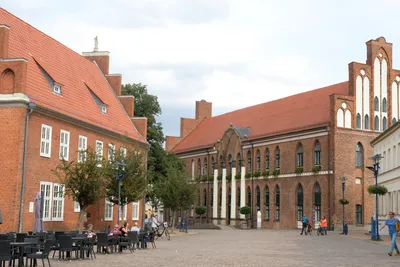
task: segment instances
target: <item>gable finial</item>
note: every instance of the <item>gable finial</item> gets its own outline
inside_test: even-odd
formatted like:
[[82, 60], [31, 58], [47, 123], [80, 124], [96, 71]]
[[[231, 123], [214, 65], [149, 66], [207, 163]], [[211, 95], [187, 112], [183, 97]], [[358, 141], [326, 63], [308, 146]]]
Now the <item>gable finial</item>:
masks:
[[94, 39], [94, 50], [93, 51], [97, 52], [98, 50], [98, 37], [97, 35]]

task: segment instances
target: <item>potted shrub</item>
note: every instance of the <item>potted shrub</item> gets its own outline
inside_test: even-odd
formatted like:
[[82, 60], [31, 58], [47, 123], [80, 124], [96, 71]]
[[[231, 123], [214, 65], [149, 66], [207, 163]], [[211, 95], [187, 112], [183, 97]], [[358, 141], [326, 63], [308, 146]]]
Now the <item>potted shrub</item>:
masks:
[[299, 174], [303, 173], [303, 167], [297, 167], [295, 172], [297, 173], [295, 174]]
[[202, 222], [202, 217], [206, 212], [206, 208], [204, 207], [196, 207], [195, 211], [198, 216], [199, 214], [200, 218], [200, 225]]
[[349, 200], [345, 199], [340, 199], [339, 202], [341, 205], [345, 205], [349, 204]]
[[254, 174], [254, 177], [260, 177], [261, 174], [260, 171], [256, 171]]
[[232, 178], [232, 175], [230, 174], [229, 173], [226, 177], [226, 178], [229, 182]]
[[274, 170], [272, 174], [272, 175], [276, 177], [280, 174], [280, 170], [278, 169], [279, 170]]
[[315, 165], [312, 169], [312, 170], [314, 173], [318, 173], [321, 169], [321, 166], [319, 165]]
[[263, 170], [262, 176], [267, 177], [269, 176], [269, 170], [265, 170], [264, 172]]
[[388, 191], [386, 187], [382, 185], [378, 185], [377, 188], [374, 184], [373, 186], [369, 186], [368, 189], [369, 194], [372, 194], [385, 195]]
[[247, 228], [248, 226], [248, 224], [249, 216], [251, 212], [251, 211], [250, 207], [246, 206], [244, 206], [240, 208], [240, 214], [245, 215], [246, 225]]
[[245, 178], [248, 178], [246, 179], [251, 178], [251, 173], [249, 172], [245, 174]]
[[239, 173], [235, 175], [235, 179], [238, 180], [242, 179], [241, 178], [241, 174]]
[[218, 181], [221, 181], [222, 179], [222, 175], [218, 175], [217, 178]]

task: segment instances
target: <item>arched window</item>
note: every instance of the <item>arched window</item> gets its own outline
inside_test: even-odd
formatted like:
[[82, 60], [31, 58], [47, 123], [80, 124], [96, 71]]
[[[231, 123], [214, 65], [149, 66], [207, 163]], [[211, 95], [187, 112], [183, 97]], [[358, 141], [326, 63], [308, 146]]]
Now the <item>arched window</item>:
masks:
[[202, 160], [198, 159], [198, 177], [201, 177], [201, 161]]
[[203, 191], [203, 206], [206, 207], [207, 207], [207, 192], [205, 188]]
[[204, 158], [204, 166], [203, 175], [206, 175], [208, 178], [209, 173], [208, 168], [208, 162], [207, 158]]
[[357, 129], [361, 129], [361, 117], [360, 113], [357, 113], [356, 118], [356, 127]]
[[379, 100], [377, 96], [374, 98], [374, 111], [379, 111]]
[[369, 117], [367, 113], [364, 118], [364, 129], [368, 129], [369, 131], [370, 128]]
[[266, 185], [265, 190], [265, 198], [266, 212], [265, 219], [268, 220], [270, 219], [270, 194], [268, 185]]
[[258, 185], [256, 188], [256, 205], [257, 211], [260, 211], [261, 200], [260, 189]]
[[215, 166], [215, 162], [214, 157], [211, 158], [212, 170], [212, 175], [214, 175]]
[[276, 185], [275, 190], [275, 199], [276, 211], [275, 218], [276, 220], [280, 220], [280, 190], [278, 185]]
[[383, 117], [383, 123], [382, 121], [383, 126], [382, 124], [383, 130], [383, 131], [387, 130], [388, 126], [387, 120], [386, 117]]
[[270, 166], [270, 157], [269, 150], [267, 147], [265, 154], [265, 162], [266, 160], [265, 165], [265, 169], [268, 170], [269, 170]]
[[233, 160], [232, 155], [229, 155], [228, 158], [228, 170], [229, 174], [232, 174], [232, 166], [233, 168], [232, 162]]
[[316, 220], [319, 221], [321, 220], [321, 191], [320, 187], [318, 183], [317, 182], [314, 186], [314, 205]]
[[344, 113], [343, 109], [339, 108], [337, 112], [337, 127], [344, 127]]
[[379, 121], [379, 117], [377, 116], [375, 116], [374, 121], [374, 129], [375, 131], [379, 131], [379, 123], [380, 125]]
[[363, 166], [363, 148], [361, 144], [359, 142], [356, 146], [356, 167], [360, 168], [361, 167]]
[[278, 146], [275, 151], [276, 160], [275, 164], [275, 168], [278, 169], [280, 168], [280, 150]]
[[247, 206], [251, 207], [252, 206], [251, 203], [251, 190], [249, 186], [247, 189]]
[[247, 156], [248, 163], [247, 166], [248, 164], [247, 168], [247, 172], [252, 172], [252, 156], [250, 151], [248, 151]]
[[195, 164], [194, 160], [192, 160], [191, 164], [191, 168], [192, 174], [191, 172], [192, 176], [192, 179], [194, 179], [195, 175]]
[[356, 224], [362, 224], [363, 222], [362, 206], [362, 205], [357, 204], [356, 207]]
[[314, 165], [321, 165], [321, 149], [319, 141], [318, 140], [315, 144], [314, 149]]
[[297, 152], [297, 167], [303, 167], [303, 147], [301, 143], [298, 145]]
[[387, 112], [387, 101], [385, 97], [384, 97], [382, 101], [382, 112]]
[[303, 215], [303, 200], [304, 198], [303, 193], [303, 189], [301, 185], [302, 184], [299, 184], [297, 190], [297, 219], [298, 221], [302, 221]]
[[241, 155], [242, 154], [238, 153], [236, 159], [237, 169], [237, 173], [240, 174], [241, 172], [242, 162]]
[[219, 159], [218, 167], [219, 171], [219, 175], [222, 175], [222, 168], [224, 164], [222, 163], [224, 163], [223, 160], [223, 156], [221, 155]]
[[260, 171], [261, 167], [261, 159], [260, 152], [261, 151], [257, 150], [256, 155], [257, 155], [256, 170], [256, 171]]

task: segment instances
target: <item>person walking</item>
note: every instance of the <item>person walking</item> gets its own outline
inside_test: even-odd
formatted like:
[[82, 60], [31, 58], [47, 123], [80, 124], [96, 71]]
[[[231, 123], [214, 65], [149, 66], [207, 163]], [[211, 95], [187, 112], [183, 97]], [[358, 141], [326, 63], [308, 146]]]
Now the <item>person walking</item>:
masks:
[[323, 235], [327, 235], [327, 220], [325, 216], [323, 216], [320, 222], [321, 226], [322, 233]]
[[305, 213], [302, 219], [302, 228], [301, 235], [303, 235], [303, 230], [307, 236], [307, 232], [308, 222], [309, 221], [307, 215], [306, 217]]
[[396, 229], [396, 224], [399, 223], [400, 223], [399, 219], [395, 218], [394, 215], [395, 215], [393, 211], [392, 213], [390, 210], [388, 219], [386, 220], [380, 229], [380, 231], [386, 227], [387, 226], [388, 226], [389, 234], [391, 241], [390, 249], [388, 253], [389, 256], [393, 256], [392, 255], [394, 249], [396, 250], [396, 254], [394, 255], [398, 256], [399, 254], [399, 250], [397, 246], [396, 239], [398, 235], [398, 233]]

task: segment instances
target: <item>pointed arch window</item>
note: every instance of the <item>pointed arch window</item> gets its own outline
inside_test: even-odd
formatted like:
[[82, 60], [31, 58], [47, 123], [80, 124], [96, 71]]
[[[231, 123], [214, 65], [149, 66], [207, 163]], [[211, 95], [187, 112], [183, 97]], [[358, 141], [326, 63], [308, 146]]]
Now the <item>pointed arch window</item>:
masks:
[[275, 151], [275, 155], [276, 159], [275, 164], [275, 168], [278, 169], [280, 168], [280, 150], [278, 146]]
[[275, 218], [276, 220], [280, 220], [280, 190], [278, 185], [276, 185], [275, 192], [275, 203], [276, 209]]
[[249, 186], [247, 189], [247, 206], [249, 207], [253, 206], [251, 204], [251, 190]]
[[369, 131], [370, 127], [369, 116], [366, 114], [364, 118], [364, 129], [368, 129]]
[[214, 175], [215, 167], [215, 162], [214, 157], [211, 158], [212, 170], [212, 175]]
[[357, 129], [361, 129], [361, 117], [360, 113], [357, 113], [356, 118], [356, 127]]
[[260, 152], [258, 149], [257, 152], [256, 157], [257, 155], [256, 161], [257, 159], [256, 164], [256, 171], [260, 171], [261, 169], [261, 157]]
[[206, 157], [204, 160], [204, 166], [203, 175], [209, 176], [207, 175], [209, 175], [208, 166], [208, 161]]
[[382, 130], [384, 131], [387, 130], [388, 126], [387, 118], [385, 117], [383, 117], [382, 128], [383, 126]]
[[201, 177], [201, 161], [202, 160], [198, 159], [198, 177]]
[[270, 194], [268, 185], [266, 185], [265, 190], [265, 200], [266, 210], [265, 219], [268, 220], [270, 219]]
[[303, 167], [303, 148], [302, 144], [299, 144], [298, 148], [297, 149], [297, 167]]
[[318, 183], [317, 182], [314, 186], [314, 196], [313, 198], [314, 202], [315, 216], [317, 221], [320, 221], [321, 219], [321, 191], [320, 187]]
[[237, 171], [238, 175], [239, 174], [241, 173], [242, 161], [240, 152], [239, 154], [238, 152], [236, 160], [238, 168]]
[[207, 192], [205, 188], [203, 191], [203, 206], [206, 207], [207, 207]]
[[257, 211], [260, 211], [261, 199], [260, 189], [258, 185], [256, 188], [256, 205]]
[[302, 221], [303, 215], [303, 202], [304, 198], [303, 193], [303, 189], [301, 185], [302, 184], [299, 184], [297, 190], [297, 219], [298, 221]]
[[321, 149], [319, 141], [318, 140], [315, 144], [314, 149], [314, 165], [321, 165]]
[[270, 157], [269, 150], [267, 147], [265, 155], [265, 162], [266, 160], [265, 165], [265, 169], [268, 170], [269, 170], [270, 166]]
[[191, 162], [191, 170], [192, 174], [191, 172], [192, 177], [190, 178], [194, 179], [195, 175], [195, 162], [193, 159]]
[[374, 121], [374, 129], [375, 131], [379, 131], [379, 117], [377, 116], [375, 116]]
[[357, 168], [361, 168], [363, 165], [363, 148], [361, 144], [359, 142], [356, 146], [356, 166]]
[[379, 100], [377, 96], [375, 96], [374, 101], [374, 111], [379, 111]]
[[247, 168], [247, 172], [252, 172], [252, 156], [250, 151], [248, 151], [247, 156], [248, 163], [247, 166], [248, 164]]
[[384, 97], [382, 101], [382, 112], [387, 112], [387, 101], [385, 97]]
[[232, 166], [233, 168], [232, 162], [233, 160], [232, 155], [229, 155], [228, 158], [228, 170], [229, 174], [232, 174]]
[[356, 207], [356, 224], [362, 224], [363, 222], [362, 207], [362, 205], [357, 204]]

